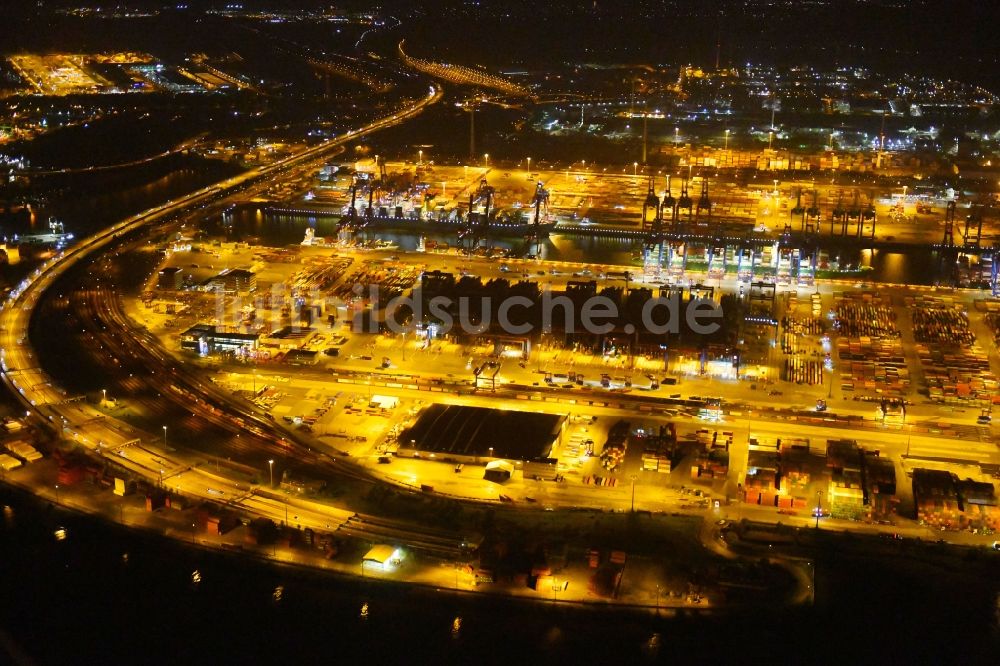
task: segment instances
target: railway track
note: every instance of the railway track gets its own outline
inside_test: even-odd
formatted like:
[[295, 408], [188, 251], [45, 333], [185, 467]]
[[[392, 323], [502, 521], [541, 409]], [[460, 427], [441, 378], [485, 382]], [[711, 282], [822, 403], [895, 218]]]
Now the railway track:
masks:
[[[70, 304], [68, 312], [90, 343], [87, 351], [97, 363], [102, 361], [110, 376], [124, 375], [122, 386], [140, 386], [144, 393], [133, 398], [146, 410], [163, 410], [162, 399], [192, 415], [186, 429], [200, 431], [220, 430], [234, 435], [221, 451], [237, 460], [252, 456], [256, 459], [271, 457], [293, 458], [296, 462], [326, 476], [371, 484], [378, 482], [348, 462], [332, 459], [286, 433], [247, 406], [233, 407], [233, 399], [227, 393], [180, 365], [125, 314], [120, 294], [110, 282], [92, 285], [84, 263], [78, 271], [69, 272], [59, 286], [74, 297], [62, 301]], [[447, 531], [415, 526], [383, 517], [361, 514], [325, 505], [320, 513], [301, 500], [275, 497], [265, 490], [221, 484], [205, 471], [154, 448], [140, 443], [107, 455], [115, 464], [137, 475], [157, 479], [162, 484], [182, 475], [197, 477], [199, 483], [215, 493], [215, 502], [258, 515], [272, 517], [287, 514], [288, 524], [333, 532], [342, 536], [366, 541], [396, 543], [436, 557], [454, 558], [462, 553], [462, 536]], [[204, 452], [178, 433], [176, 444], [178, 448], [197, 455]], [[147, 433], [139, 440], [154, 441], [158, 437]], [[119, 350], [117, 361], [107, 353], [111, 350]], [[72, 288], [78, 279], [79, 290]]]
[[[240, 507], [274, 516], [275, 508], [234, 481], [224, 490], [206, 484], [215, 483], [196, 466], [172, 458], [164, 440], [164, 452], [149, 443], [158, 440], [112, 417], [96, 414], [96, 410], [66, 404], [68, 396], [39, 365], [30, 345], [26, 345], [31, 327], [49, 327], [52, 320], [80, 327], [89, 337], [91, 354], [114, 365], [117, 372], [129, 370], [129, 385], [153, 389], [203, 423], [251, 434], [266, 456], [278, 452], [354, 482], [375, 483], [367, 475], [319, 453], [277, 429], [275, 425], [176, 364], [172, 363], [146, 332], [136, 331], [124, 314], [113, 283], [88, 285], [82, 309], [55, 289], [73, 285], [72, 275], [81, 276], [80, 268], [90, 266], [113, 250], [119, 255], [130, 241], [144, 242], [150, 234], [161, 233], [187, 213], [223, 206], [227, 196], [256, 186], [295, 167], [311, 164], [346, 142], [406, 120], [441, 98], [441, 88], [432, 85], [427, 95], [371, 123], [277, 163], [245, 173], [123, 220], [79, 243], [43, 266], [14, 290], [1, 312], [3, 379], [18, 400], [57, 436], [75, 439], [100, 456], [141, 477], [159, 481], [161, 465], [168, 467], [178, 490], [198, 498], [224, 502], [228, 498], [239, 497]], [[392, 534], [403, 542], [424, 543], [427, 539], [422, 526], [397, 527]], [[52, 297], [65, 312], [47, 321], [38, 318], [38, 304]], [[359, 537], [377, 529], [368, 516], [351, 528]], [[125, 368], [117, 356], [130, 349]], [[153, 409], [156, 403], [147, 396], [142, 406]], [[382, 525], [371, 538], [387, 536]], [[104, 451], [104, 435], [115, 450]], [[328, 505], [311, 503], [325, 514]], [[95, 430], [94, 416], [100, 416], [101, 428]], [[329, 523], [329, 515], [322, 515], [323, 526]]]

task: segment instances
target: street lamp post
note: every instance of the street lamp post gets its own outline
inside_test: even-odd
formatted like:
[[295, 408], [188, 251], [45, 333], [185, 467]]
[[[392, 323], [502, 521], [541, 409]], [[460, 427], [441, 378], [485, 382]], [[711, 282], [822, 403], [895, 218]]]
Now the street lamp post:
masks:
[[162, 428], [163, 432], [163, 438], [164, 448], [167, 449], [167, 426], [163, 424]]
[[815, 528], [818, 529], [819, 525], [819, 521], [821, 513], [821, 491], [817, 491], [817, 504], [815, 512], [815, 517], [816, 521], [815, 524]]
[[102, 389], [103, 398], [102, 399], [102, 405], [105, 405], [107, 402], [107, 395], [106, 397], [107, 392], [106, 389]]
[[420, 150], [418, 150], [418, 165], [421, 165], [422, 163], [422, 157], [423, 153], [422, 149]]
[[532, 158], [531, 157], [527, 157], [527, 169], [530, 175], [531, 169], [531, 162]]
[[725, 133], [725, 144], [724, 149], [728, 151], [728, 142], [731, 130], [726, 128]]
[[635, 489], [636, 475], [632, 473], [631, 477], [631, 512], [635, 512]]
[[487, 168], [488, 166], [489, 154], [487, 153], [485, 154], [484, 155], [484, 164]]
[[679, 143], [679, 127], [675, 127], [675, 150]]
[[634, 174], [633, 172], [634, 177], [637, 177], [637, 170], [638, 162], [634, 162], [633, 164]]
[[269, 471], [270, 487], [274, 488], [273, 487], [273, 466], [274, 462], [273, 458], [268, 460], [269, 467]]

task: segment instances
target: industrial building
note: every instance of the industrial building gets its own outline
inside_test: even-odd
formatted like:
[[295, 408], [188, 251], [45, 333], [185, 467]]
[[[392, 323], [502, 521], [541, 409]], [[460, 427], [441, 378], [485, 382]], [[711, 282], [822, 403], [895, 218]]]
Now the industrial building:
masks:
[[317, 364], [319, 357], [318, 352], [314, 350], [292, 349], [287, 352], [284, 357], [285, 363], [295, 366], [312, 366]]
[[566, 424], [566, 416], [527, 412], [516, 412], [478, 407], [434, 404], [425, 409], [414, 424], [400, 435], [397, 456], [428, 457], [457, 462], [476, 462], [493, 459], [528, 461], [549, 458], [554, 445], [559, 441]]
[[404, 553], [401, 549], [391, 545], [385, 544], [376, 544], [362, 557], [362, 569], [366, 568], [370, 571], [379, 572], [387, 572], [398, 566], [402, 561], [404, 557]]
[[171, 266], [159, 269], [156, 288], [166, 290], [177, 290], [181, 288], [183, 281], [183, 272], [180, 267]]
[[210, 291], [222, 291], [226, 293], [245, 293], [252, 292], [256, 289], [257, 281], [256, 274], [251, 271], [243, 269], [227, 269], [216, 276], [208, 280], [205, 285], [206, 289]]
[[243, 333], [223, 331], [214, 326], [206, 324], [197, 324], [181, 334], [181, 349], [191, 351], [203, 356], [218, 354], [240, 354], [255, 350], [258, 346], [259, 334], [255, 333]]

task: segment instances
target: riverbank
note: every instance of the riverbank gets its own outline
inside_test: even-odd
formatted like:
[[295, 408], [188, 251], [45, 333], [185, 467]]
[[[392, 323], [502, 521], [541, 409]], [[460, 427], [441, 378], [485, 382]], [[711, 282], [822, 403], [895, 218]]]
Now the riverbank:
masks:
[[[39, 664], [139, 658], [144, 663], [272, 662], [293, 655], [300, 660], [363, 658], [391, 662], [402, 646], [411, 660], [432, 659], [440, 663], [579, 662], [647, 663], [673, 657], [700, 661], [731, 660], [734, 655], [777, 651], [790, 657], [822, 664], [838, 660], [833, 645], [850, 635], [853, 655], [867, 661], [921, 659], [989, 664], [999, 639], [991, 613], [997, 579], [978, 579], [958, 565], [932, 568], [828, 551], [817, 567], [818, 604], [815, 608], [705, 617], [687, 614], [672, 616], [579, 608], [552, 602], [532, 603], [404, 587], [367, 580], [344, 580], [292, 567], [266, 564], [240, 554], [210, 551], [59, 510], [48, 503], [0, 484], [0, 501], [3, 505], [0, 552], [5, 565], [0, 587], [5, 602], [0, 610], [1, 654], [13, 654], [12, 646]], [[54, 531], [62, 527], [66, 538], [59, 542]]]

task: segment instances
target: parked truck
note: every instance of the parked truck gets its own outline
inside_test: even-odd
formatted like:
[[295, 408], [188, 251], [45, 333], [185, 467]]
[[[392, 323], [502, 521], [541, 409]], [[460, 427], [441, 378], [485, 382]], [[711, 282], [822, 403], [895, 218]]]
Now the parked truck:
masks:
[[557, 470], [557, 460], [553, 458], [540, 458], [524, 462], [523, 475], [524, 479], [545, 480], [555, 480], [558, 475]]

